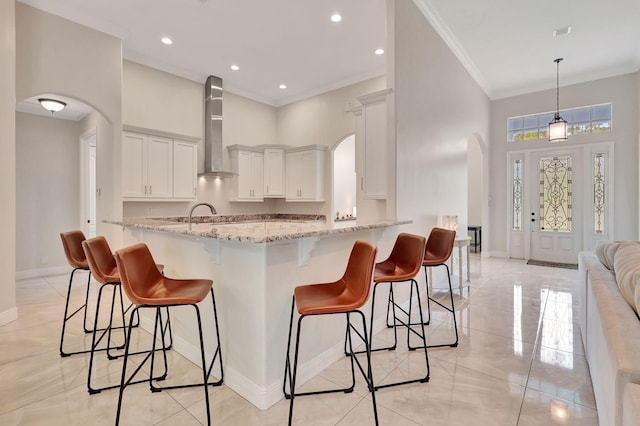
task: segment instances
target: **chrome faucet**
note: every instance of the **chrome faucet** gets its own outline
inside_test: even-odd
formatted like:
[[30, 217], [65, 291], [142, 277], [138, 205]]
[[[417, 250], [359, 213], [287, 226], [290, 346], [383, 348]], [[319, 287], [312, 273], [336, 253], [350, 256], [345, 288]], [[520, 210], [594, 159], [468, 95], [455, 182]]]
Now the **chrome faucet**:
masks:
[[189, 212], [188, 221], [188, 226], [190, 231], [192, 228], [192, 220], [193, 212], [197, 206], [208, 206], [211, 211], [212, 215], [218, 214], [217, 213], [217, 212], [213, 205], [212, 205], [208, 203], [198, 203], [191, 207], [191, 208]]

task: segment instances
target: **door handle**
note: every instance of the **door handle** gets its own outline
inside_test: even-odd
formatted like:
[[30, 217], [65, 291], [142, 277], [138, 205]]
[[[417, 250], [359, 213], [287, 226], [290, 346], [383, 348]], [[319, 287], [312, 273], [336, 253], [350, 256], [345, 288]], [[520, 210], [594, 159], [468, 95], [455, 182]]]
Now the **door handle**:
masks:
[[531, 218], [531, 222], [535, 222], [537, 220], [535, 218]]

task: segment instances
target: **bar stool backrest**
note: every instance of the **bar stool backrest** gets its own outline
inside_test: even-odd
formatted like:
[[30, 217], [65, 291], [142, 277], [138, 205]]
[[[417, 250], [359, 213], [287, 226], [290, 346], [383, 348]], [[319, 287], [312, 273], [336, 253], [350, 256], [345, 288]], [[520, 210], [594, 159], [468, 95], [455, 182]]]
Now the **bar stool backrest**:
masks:
[[423, 264], [440, 264], [445, 263], [452, 253], [454, 245], [456, 232], [451, 230], [435, 227], [432, 230], [427, 241]]
[[120, 277], [118, 273], [117, 265], [115, 259], [106, 239], [102, 235], [82, 242], [82, 246], [88, 262], [89, 267], [95, 279], [101, 284], [120, 282]]
[[375, 263], [375, 258], [377, 250], [375, 246], [369, 243], [357, 240], [353, 246], [345, 272], [341, 280], [345, 286], [345, 291], [355, 306], [360, 307], [364, 305], [368, 299], [370, 291]]
[[397, 238], [388, 259], [376, 265], [376, 281], [378, 272], [398, 277], [398, 281], [415, 277], [420, 270], [424, 258], [426, 242], [426, 238], [422, 236], [406, 233], [400, 233]]
[[131, 302], [138, 305], [145, 304], [148, 300], [153, 298], [153, 290], [159, 286], [163, 281], [163, 276], [159, 270], [146, 244], [140, 243], [115, 251], [115, 258], [121, 281], [122, 286]]
[[76, 268], [81, 268], [85, 269], [88, 268], [88, 263], [81, 244], [86, 239], [83, 233], [79, 229], [74, 231], [64, 232], [60, 234], [66, 258], [71, 267]]

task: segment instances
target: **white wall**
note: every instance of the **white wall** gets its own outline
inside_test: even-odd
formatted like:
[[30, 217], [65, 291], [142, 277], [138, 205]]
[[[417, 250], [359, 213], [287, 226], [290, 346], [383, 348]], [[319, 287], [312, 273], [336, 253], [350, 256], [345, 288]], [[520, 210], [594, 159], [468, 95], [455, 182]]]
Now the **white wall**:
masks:
[[[121, 78], [122, 72], [121, 41], [116, 38], [20, 3], [16, 3], [16, 98], [21, 100], [44, 93], [57, 94], [77, 99], [92, 107], [101, 114], [112, 129], [121, 129]], [[122, 213], [120, 195], [121, 190], [120, 131], [112, 132], [109, 140], [103, 140], [98, 152], [97, 169], [105, 172], [98, 175], [101, 180], [96, 184], [104, 190], [97, 199], [97, 209], [100, 217], [120, 218]], [[98, 231], [105, 235], [116, 248], [122, 236], [114, 226], [99, 226]], [[39, 192], [30, 195], [36, 198], [42, 196], [47, 188], [42, 188]]]
[[16, 233], [21, 236], [16, 241], [16, 269], [18, 273], [26, 273], [38, 269], [47, 269], [66, 266], [67, 262], [62, 249], [59, 233], [79, 228], [79, 145], [80, 123], [23, 113], [16, 113], [16, 210]]
[[393, 45], [394, 80], [389, 82], [395, 93], [395, 108], [397, 140], [397, 217], [411, 219], [415, 222], [406, 228], [407, 232], [413, 232], [424, 235], [436, 224], [440, 215], [457, 215], [459, 219], [459, 229], [467, 229], [467, 140], [474, 134], [480, 135], [484, 140], [488, 140], [490, 101], [428, 22], [412, 1], [391, 1], [389, 7], [396, 7], [388, 15], [394, 18], [395, 38]]
[[16, 218], [16, 203], [15, 142], [15, 76], [16, 54], [15, 29], [15, 1], [1, 1], [0, 6], [0, 94], [0, 153], [0, 195], [3, 205], [0, 209], [0, 257], [0, 269], [2, 273], [0, 277], [0, 326], [17, 318], [15, 283], [15, 248], [16, 234], [15, 230]]
[[[635, 73], [560, 88], [561, 109], [613, 102], [613, 124], [611, 133], [590, 134], [571, 136], [567, 142], [562, 142], [563, 146], [613, 141], [615, 149], [615, 162], [613, 166], [615, 186], [614, 195], [615, 202], [614, 233], [613, 238], [617, 240], [638, 238], [638, 77]], [[537, 149], [551, 146], [549, 142], [536, 140], [507, 144], [507, 117], [554, 111], [556, 98], [555, 89], [492, 101], [491, 132], [491, 183], [490, 189], [491, 203], [490, 220], [491, 224], [488, 250], [497, 255], [506, 255], [507, 249], [507, 183], [507, 153], [512, 150]]]

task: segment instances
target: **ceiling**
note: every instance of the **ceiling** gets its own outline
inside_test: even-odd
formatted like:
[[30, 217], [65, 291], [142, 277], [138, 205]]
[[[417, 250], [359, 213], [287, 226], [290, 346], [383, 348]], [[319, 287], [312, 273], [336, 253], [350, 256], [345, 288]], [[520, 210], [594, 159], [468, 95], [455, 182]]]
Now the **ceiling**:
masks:
[[[374, 55], [374, 49], [385, 47], [385, 20], [386, 0], [218, 0], [20, 0], [27, 4], [121, 38], [124, 58], [203, 83], [211, 73], [223, 78], [225, 89], [275, 107], [386, 73], [386, 54]], [[560, 70], [561, 86], [637, 71], [640, 66], [640, 0], [553, 0], [522, 1], [506, 0], [414, 0], [417, 5], [491, 99], [496, 99], [555, 87], [555, 57], [564, 57]], [[568, 26], [572, 27], [570, 34], [554, 38], [553, 30]], [[329, 18], [335, 12], [342, 14], [342, 21], [334, 24]], [[173, 44], [168, 46], [159, 42], [162, 36], [172, 37]], [[229, 69], [233, 63], [241, 68], [236, 71]], [[287, 84], [287, 89], [280, 89], [279, 84]]]

